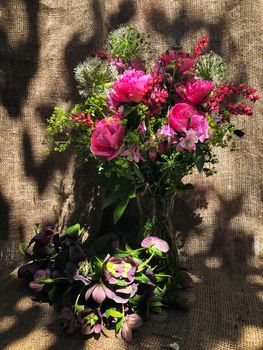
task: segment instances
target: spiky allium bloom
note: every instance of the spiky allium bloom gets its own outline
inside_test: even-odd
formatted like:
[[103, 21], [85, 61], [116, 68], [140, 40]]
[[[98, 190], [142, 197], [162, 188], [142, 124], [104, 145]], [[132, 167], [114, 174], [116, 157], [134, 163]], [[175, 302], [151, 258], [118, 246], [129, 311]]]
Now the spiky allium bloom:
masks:
[[122, 26], [115, 30], [109, 33], [108, 48], [112, 56], [117, 58], [130, 59], [136, 58], [139, 59], [146, 60], [146, 59], [150, 53], [150, 39], [148, 35], [139, 31], [133, 26], [129, 25], [130, 26]]
[[200, 79], [203, 79], [211, 81], [217, 86], [224, 82], [226, 79], [227, 70], [227, 66], [225, 62], [222, 57], [211, 51], [209, 53], [200, 56], [196, 64], [195, 76]]
[[79, 84], [78, 86], [79, 92], [81, 96], [86, 97], [93, 92], [100, 92], [105, 90], [108, 84], [115, 80], [116, 80], [118, 73], [116, 68], [112, 65], [111, 65], [109, 61], [99, 59], [98, 56], [94, 58], [88, 58], [83, 62], [78, 65], [74, 70], [75, 78]]

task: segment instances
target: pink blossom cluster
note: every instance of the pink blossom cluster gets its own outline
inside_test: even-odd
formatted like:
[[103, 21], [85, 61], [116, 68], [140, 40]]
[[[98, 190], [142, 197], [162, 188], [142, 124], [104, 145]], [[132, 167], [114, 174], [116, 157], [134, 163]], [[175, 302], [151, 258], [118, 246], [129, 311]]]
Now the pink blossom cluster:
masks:
[[[187, 54], [181, 50], [169, 50], [163, 53], [156, 62], [151, 74], [145, 72], [144, 61], [130, 60], [129, 66], [121, 59], [110, 58], [112, 63], [117, 67], [120, 74], [118, 78], [114, 83], [108, 95], [107, 103], [110, 110], [114, 115], [99, 121], [92, 131], [90, 151], [97, 156], [105, 156], [109, 161], [118, 156], [125, 157], [129, 160], [137, 163], [148, 160], [155, 160], [158, 155], [172, 150], [194, 152], [198, 143], [202, 144], [213, 136], [208, 123], [208, 116], [213, 115], [218, 124], [226, 122], [225, 112], [235, 115], [241, 114], [252, 115], [253, 111], [248, 105], [225, 102], [233, 96], [241, 95], [253, 102], [259, 99], [256, 90], [244, 84], [237, 86], [223, 84], [216, 89], [212, 81], [196, 78], [194, 74], [196, 62], [203, 53], [208, 44], [208, 37], [202, 37], [191, 53]], [[154, 135], [149, 133], [144, 120], [140, 120], [136, 127], [141, 137], [141, 143], [126, 144], [125, 135], [129, 134], [129, 130], [126, 126], [126, 110], [134, 111], [139, 103], [147, 107], [146, 116], [149, 120], [155, 119], [160, 121]], [[110, 59], [105, 53], [97, 53], [98, 56], [104, 59]], [[217, 112], [217, 117], [212, 114]]]

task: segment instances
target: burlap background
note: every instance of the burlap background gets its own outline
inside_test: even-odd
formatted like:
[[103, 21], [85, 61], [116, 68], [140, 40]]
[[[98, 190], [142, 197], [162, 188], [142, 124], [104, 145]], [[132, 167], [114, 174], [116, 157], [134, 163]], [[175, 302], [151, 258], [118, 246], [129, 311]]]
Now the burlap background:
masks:
[[[164, 1], [158, 0], [73, 0], [2, 0], [0, 7], [0, 79], [1, 93], [0, 184], [0, 264], [4, 273], [19, 262], [17, 247], [20, 240], [28, 241], [33, 234], [32, 225], [37, 222], [66, 224], [76, 221], [89, 222], [94, 231], [98, 229], [101, 217], [101, 213], [97, 205], [99, 192], [95, 185], [93, 166], [77, 166], [72, 156], [47, 157], [42, 142], [46, 125], [46, 120], [55, 105], [68, 108], [77, 97], [72, 74], [73, 67], [93, 49], [101, 47], [109, 29], [115, 28], [118, 24], [131, 22], [152, 35], [156, 49], [165, 49], [168, 44], [179, 43], [189, 50], [200, 35], [207, 34], [211, 38], [210, 47], [230, 62], [233, 81], [249, 83], [260, 90], [262, 82], [262, 34], [263, 4], [261, 0], [168, 0]], [[126, 346], [123, 342], [112, 337], [97, 343], [93, 340], [85, 344], [76, 337], [70, 339], [61, 333], [55, 321], [55, 316], [50, 308], [32, 304], [13, 274], [1, 283], [0, 330], [0, 349], [7, 349], [94, 349], [158, 349], [173, 335], [182, 336], [181, 350], [221, 350], [226, 349], [263, 350], [262, 281], [262, 269], [259, 262], [263, 244], [262, 211], [262, 103], [257, 104], [255, 117], [238, 117], [238, 126], [246, 131], [246, 136], [237, 142], [237, 149], [234, 153], [227, 150], [220, 151], [221, 162], [216, 176], [206, 179], [196, 173], [191, 179], [196, 187], [194, 192], [177, 200], [175, 222], [178, 230], [185, 238], [188, 266], [195, 277], [197, 301], [190, 313], [165, 314], [159, 319], [154, 319], [143, 328], [134, 345]]]

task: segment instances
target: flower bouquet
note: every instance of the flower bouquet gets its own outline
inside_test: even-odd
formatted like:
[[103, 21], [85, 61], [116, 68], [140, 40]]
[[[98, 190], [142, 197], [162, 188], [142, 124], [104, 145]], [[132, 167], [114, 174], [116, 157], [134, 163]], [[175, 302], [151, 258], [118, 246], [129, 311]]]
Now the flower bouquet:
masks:
[[213, 149], [230, 145], [235, 135], [241, 136], [244, 132], [235, 128], [234, 123], [236, 115], [243, 114], [250, 116], [254, 113], [247, 104], [233, 102], [233, 98], [240, 96], [253, 102], [259, 99], [256, 90], [244, 84], [234, 85], [226, 80], [227, 66], [222, 58], [212, 51], [204, 53], [209, 41], [207, 37], [201, 38], [192, 52], [187, 53], [177, 46], [154, 57], [149, 37], [132, 26], [120, 28], [110, 33], [106, 50], [96, 52], [75, 68], [75, 76], [82, 101], [68, 112], [56, 107], [48, 122], [48, 134], [45, 141], [53, 151], [61, 152], [73, 147], [83, 161], [95, 159], [97, 165], [99, 182], [106, 190], [107, 194], [103, 201], [102, 207], [112, 206], [114, 225], [120, 220], [131, 199], [137, 200], [138, 219], [132, 228], [132, 239], [125, 241], [125, 235], [117, 237], [117, 244], [113, 249], [112, 234], [107, 233], [94, 242], [83, 239], [83, 233], [78, 225], [69, 228], [61, 235], [56, 234], [49, 228], [41, 229], [29, 244], [34, 244], [33, 253], [21, 249], [33, 262], [20, 269], [21, 276], [29, 276], [31, 288], [48, 296], [50, 301], [56, 300], [56, 296], [61, 295], [61, 315], [67, 324], [69, 333], [79, 326], [84, 334], [100, 333], [103, 326], [112, 327], [127, 340], [131, 340], [131, 331], [141, 323], [141, 317], [161, 308], [180, 303], [177, 293], [179, 287], [185, 287], [179, 267], [178, 249], [172, 222], [172, 214], [176, 192], [190, 190], [192, 185], [183, 181], [185, 176], [197, 170], [209, 176], [215, 173], [215, 165], [218, 161]]

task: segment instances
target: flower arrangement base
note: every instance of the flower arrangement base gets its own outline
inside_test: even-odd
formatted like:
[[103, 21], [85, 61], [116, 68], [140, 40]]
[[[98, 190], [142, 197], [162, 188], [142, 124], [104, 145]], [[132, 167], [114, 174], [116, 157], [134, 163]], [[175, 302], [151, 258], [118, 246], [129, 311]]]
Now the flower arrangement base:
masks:
[[148, 236], [157, 236], [164, 240], [168, 243], [170, 248], [167, 254], [168, 261], [169, 267], [171, 274], [175, 273], [180, 268], [179, 255], [178, 248], [172, 218], [174, 206], [175, 198], [175, 193], [169, 196], [163, 197], [155, 196], [146, 192], [137, 195], [137, 204], [139, 216], [139, 226], [138, 235], [140, 240]]

